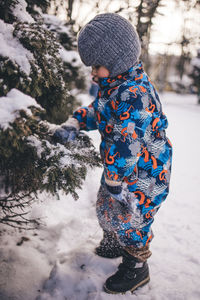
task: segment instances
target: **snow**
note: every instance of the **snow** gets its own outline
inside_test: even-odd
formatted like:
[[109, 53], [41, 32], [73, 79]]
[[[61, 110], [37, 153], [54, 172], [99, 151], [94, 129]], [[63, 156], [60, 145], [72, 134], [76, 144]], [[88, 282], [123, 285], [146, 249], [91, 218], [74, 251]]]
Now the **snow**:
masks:
[[[27, 300], [118, 300], [200, 300], [199, 276], [200, 266], [200, 229], [199, 175], [200, 163], [199, 156], [200, 136], [198, 132], [200, 125], [200, 107], [196, 105], [197, 101], [194, 95], [178, 95], [171, 93], [161, 95], [164, 111], [168, 117], [169, 125], [167, 133], [174, 147], [173, 165], [170, 194], [156, 216], [153, 226], [155, 237], [151, 244], [152, 256], [149, 260], [151, 279], [150, 283], [138, 290], [134, 294], [128, 293], [124, 295], [109, 295], [102, 290], [102, 286], [107, 277], [114, 273], [121, 259], [105, 259], [94, 255], [94, 249], [98, 244], [102, 236], [95, 213], [95, 202], [102, 170], [99, 168], [90, 170], [83, 189], [79, 191], [80, 199], [75, 202], [71, 196], [60, 195], [60, 200], [53, 199], [43, 193], [40, 198], [44, 201], [35, 204], [30, 217], [41, 216], [44, 224], [39, 231], [19, 232], [8, 231], [0, 236], [0, 300]], [[99, 143], [99, 134], [94, 131], [89, 133], [97, 147]], [[27, 241], [21, 237], [28, 237]], [[89, 97], [85, 100], [89, 102]], [[17, 245], [21, 241], [21, 245]]]
[[45, 24], [47, 24], [49, 29], [50, 30], [54, 30], [55, 28], [59, 31], [58, 32], [66, 33], [68, 36], [72, 36], [71, 35], [69, 28], [69, 27], [66, 26], [63, 21], [62, 21], [57, 17], [53, 15], [47, 14], [42, 14], [42, 16], [44, 20]]
[[27, 144], [29, 144], [33, 146], [33, 148], [34, 146], [37, 152], [37, 157], [41, 158], [42, 154], [42, 153], [44, 150], [42, 143], [43, 145], [43, 141], [42, 141], [35, 136], [31, 135], [32, 136], [27, 137]]
[[[69, 26], [65, 26], [67, 25], [57, 17], [53, 15], [46, 14], [42, 14], [43, 20], [44, 18], [45, 28], [47, 24], [47, 26], [48, 30], [55, 31], [59, 33], [66, 34], [70, 39], [70, 37], [73, 39], [72, 33], [70, 32], [70, 28]], [[59, 48], [60, 55], [63, 61], [67, 63], [69, 63], [74, 67], [81, 67], [82, 65], [82, 63], [77, 51], [75, 50], [67, 50], [61, 45], [60, 50]], [[74, 43], [74, 47], [76, 43], [76, 41], [75, 40]]]
[[72, 50], [68, 51], [63, 47], [62, 46], [60, 50], [59, 48], [60, 55], [63, 61], [69, 63], [74, 67], [80, 67], [82, 64], [80, 58], [80, 56], [79, 56], [77, 51]]
[[200, 68], [200, 58], [198, 57], [196, 57], [192, 59], [191, 62], [192, 65], [198, 67], [196, 68]]
[[55, 31], [64, 33], [70, 37], [72, 37], [72, 35], [70, 31], [70, 27], [66, 26], [66, 24], [57, 17], [53, 15], [47, 14], [42, 14], [43, 20], [44, 18], [44, 23], [48, 26], [49, 30], [53, 31], [57, 30]]
[[18, 64], [22, 71], [28, 75], [30, 74], [31, 68], [29, 60], [30, 61], [34, 61], [34, 59], [33, 54], [22, 46], [18, 39], [13, 37], [13, 32], [14, 28], [12, 25], [4, 23], [1, 19], [0, 21], [0, 46], [1, 44], [0, 51], [0, 55], [4, 57], [9, 57], [9, 59]]
[[27, 4], [25, 0], [18, 0], [13, 8], [12, 10], [11, 8], [12, 13], [17, 19], [18, 21], [23, 22], [33, 23], [35, 22], [33, 18], [31, 16], [26, 10]]
[[26, 111], [27, 115], [32, 115], [31, 111], [29, 108], [30, 106], [34, 106], [39, 108], [42, 109], [40, 105], [35, 101], [35, 99], [27, 95], [16, 89], [12, 89], [8, 93], [6, 97], [0, 97], [0, 128], [4, 129], [4, 130], [11, 126], [9, 124], [13, 123], [16, 118], [20, 116], [18, 111], [22, 110]]

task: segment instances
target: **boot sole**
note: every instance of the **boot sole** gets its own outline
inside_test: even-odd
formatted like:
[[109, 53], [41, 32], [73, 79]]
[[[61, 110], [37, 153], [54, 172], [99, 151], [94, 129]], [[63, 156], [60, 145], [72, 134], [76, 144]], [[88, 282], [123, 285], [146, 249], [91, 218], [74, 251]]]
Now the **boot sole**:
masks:
[[109, 290], [105, 285], [103, 287], [105, 292], [111, 294], [125, 294], [126, 292], [130, 292], [132, 293], [137, 289], [143, 286], [149, 282], [150, 280], [150, 276], [149, 276], [143, 280], [136, 285], [130, 289], [124, 292], [118, 292]]

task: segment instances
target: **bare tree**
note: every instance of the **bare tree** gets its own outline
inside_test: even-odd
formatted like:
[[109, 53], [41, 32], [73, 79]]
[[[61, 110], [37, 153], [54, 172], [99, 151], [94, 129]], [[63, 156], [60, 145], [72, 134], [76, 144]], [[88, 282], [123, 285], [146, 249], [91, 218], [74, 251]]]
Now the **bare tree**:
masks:
[[67, 3], [68, 1], [67, 15], [69, 22], [69, 23], [73, 23], [74, 21], [72, 19], [72, 12], [73, 8], [74, 0], [68, 0]]
[[141, 56], [143, 61], [144, 61], [147, 72], [150, 66], [149, 51], [149, 47], [151, 35], [151, 31], [154, 17], [155, 17], [158, 12], [157, 11], [157, 10], [161, 3], [161, 0], [140, 0], [140, 3], [136, 9], [137, 15], [137, 23], [136, 28], [142, 43], [142, 54]]
[[177, 4], [177, 5], [182, 7], [182, 16], [184, 21], [183, 22], [181, 38], [178, 42], [180, 46], [181, 50], [181, 54], [178, 62], [176, 68], [177, 66], [178, 73], [180, 77], [181, 80], [185, 72], [185, 65], [190, 61], [191, 57], [190, 47], [193, 42], [193, 38], [197, 38], [192, 36], [191, 29], [190, 30], [191, 14], [190, 16], [191, 10], [193, 10], [198, 9], [200, 5], [200, 0], [196, 0], [190, 1], [192, 0], [186, 0], [178, 1], [176, 0]]

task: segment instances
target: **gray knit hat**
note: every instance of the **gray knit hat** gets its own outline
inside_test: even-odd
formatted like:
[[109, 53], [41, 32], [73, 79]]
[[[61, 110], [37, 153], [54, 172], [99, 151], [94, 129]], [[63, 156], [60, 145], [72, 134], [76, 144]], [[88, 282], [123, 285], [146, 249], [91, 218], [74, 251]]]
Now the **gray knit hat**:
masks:
[[78, 38], [78, 49], [81, 59], [86, 66], [94, 66], [101, 65], [107, 68], [110, 72], [110, 78], [125, 72], [132, 66], [136, 64], [139, 58], [141, 49], [139, 38], [137, 32], [129, 21], [117, 14], [113, 13], [106, 13], [104, 14], [99, 14], [83, 27], [80, 32]]

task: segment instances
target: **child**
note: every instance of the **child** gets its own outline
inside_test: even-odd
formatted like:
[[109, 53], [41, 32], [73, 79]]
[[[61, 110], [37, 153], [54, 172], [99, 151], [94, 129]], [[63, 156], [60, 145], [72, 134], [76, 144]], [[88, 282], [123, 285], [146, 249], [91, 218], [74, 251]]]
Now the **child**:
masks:
[[157, 92], [142, 67], [142, 63], [138, 61], [140, 54], [140, 44], [138, 36], [133, 26], [125, 19], [117, 14], [108, 13], [98, 15], [87, 24], [80, 32], [78, 38], [78, 51], [84, 64], [92, 67], [93, 80], [99, 83], [99, 94], [92, 104], [87, 107], [82, 107], [74, 112], [73, 116], [59, 129], [54, 134], [61, 142], [74, 139], [79, 130], [93, 130], [98, 129], [101, 135], [100, 151], [104, 168], [97, 200], [97, 214], [100, 225], [104, 232], [104, 237], [96, 251], [98, 255], [111, 258], [122, 256], [122, 261], [116, 273], [108, 278], [104, 286], [104, 290], [109, 293], [124, 293], [128, 291], [132, 291], [150, 281], [147, 260], [150, 256], [149, 244], [153, 237], [151, 227], [156, 213], [167, 196], [169, 189], [172, 149], [171, 144], [164, 132], [168, 125], [167, 119], [163, 112]]

